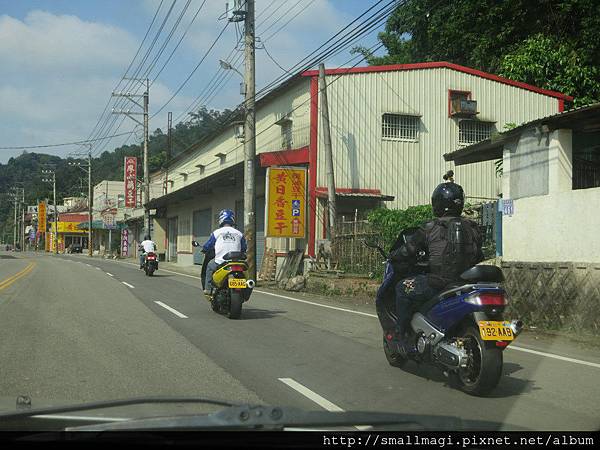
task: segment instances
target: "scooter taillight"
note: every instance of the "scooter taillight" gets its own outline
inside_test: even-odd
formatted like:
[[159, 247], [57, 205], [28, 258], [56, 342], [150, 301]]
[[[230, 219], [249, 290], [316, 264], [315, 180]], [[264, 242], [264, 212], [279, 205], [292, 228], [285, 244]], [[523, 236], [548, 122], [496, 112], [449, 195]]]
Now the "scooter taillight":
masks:
[[241, 272], [245, 271], [245, 267], [240, 265], [233, 265], [229, 266], [230, 271], [235, 272]]
[[507, 299], [504, 293], [488, 292], [480, 292], [482, 293], [473, 294], [465, 301], [474, 305], [483, 306], [504, 306], [508, 304]]
[[148, 255], [147, 258], [149, 260], [156, 260], [156, 256], [154, 255]]

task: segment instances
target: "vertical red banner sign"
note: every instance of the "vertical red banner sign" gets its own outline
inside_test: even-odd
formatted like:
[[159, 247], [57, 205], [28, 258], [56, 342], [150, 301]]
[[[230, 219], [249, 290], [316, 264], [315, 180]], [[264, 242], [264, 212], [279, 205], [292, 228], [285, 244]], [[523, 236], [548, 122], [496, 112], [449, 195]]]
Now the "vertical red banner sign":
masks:
[[130, 208], [136, 208], [136, 188], [137, 166], [137, 157], [125, 157], [124, 170], [124, 177], [125, 199], [125, 207]]

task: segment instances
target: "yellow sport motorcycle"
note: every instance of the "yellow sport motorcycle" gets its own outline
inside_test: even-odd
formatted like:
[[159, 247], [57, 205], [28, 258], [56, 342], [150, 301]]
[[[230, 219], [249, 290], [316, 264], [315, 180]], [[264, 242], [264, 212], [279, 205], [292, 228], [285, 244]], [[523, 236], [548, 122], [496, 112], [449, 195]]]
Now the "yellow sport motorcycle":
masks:
[[[246, 255], [242, 252], [229, 252], [222, 257], [225, 261], [217, 267], [213, 275], [212, 280], [213, 287], [211, 295], [207, 295], [207, 299], [211, 304], [212, 310], [218, 313], [226, 315], [231, 319], [237, 319], [241, 318], [242, 304], [248, 301], [255, 285], [255, 281], [248, 278], [247, 273], [248, 267], [246, 261]], [[214, 258], [214, 251], [205, 254], [201, 275], [202, 287], [204, 291], [206, 268], [208, 262]], [[196, 241], [192, 241], [192, 246], [197, 247], [201, 245]]]

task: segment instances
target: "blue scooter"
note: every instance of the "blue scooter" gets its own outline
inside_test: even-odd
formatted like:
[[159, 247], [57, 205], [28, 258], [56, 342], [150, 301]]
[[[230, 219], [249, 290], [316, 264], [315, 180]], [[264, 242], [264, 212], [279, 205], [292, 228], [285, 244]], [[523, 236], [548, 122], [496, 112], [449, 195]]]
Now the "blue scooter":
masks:
[[[403, 367], [409, 360], [432, 364], [440, 368], [466, 393], [483, 397], [496, 387], [502, 375], [503, 351], [522, 331], [523, 323], [519, 320], [508, 321], [504, 319], [504, 311], [507, 304], [507, 295], [500, 283], [505, 280], [501, 269], [490, 265], [477, 265], [462, 273], [460, 282], [446, 287], [445, 291], [431, 299], [414, 311], [406, 338], [408, 346], [416, 348], [415, 352], [404, 352], [393, 335], [389, 333], [383, 337], [383, 347], [388, 363], [395, 367]], [[387, 253], [376, 244], [365, 242], [367, 246], [378, 250], [386, 260], [382, 286], [378, 289], [376, 302], [378, 316], [397, 323], [394, 288], [399, 278], [394, 269], [394, 264]], [[416, 271], [426, 272], [425, 265], [421, 258]], [[412, 230], [405, 230], [400, 239], [405, 240]]]

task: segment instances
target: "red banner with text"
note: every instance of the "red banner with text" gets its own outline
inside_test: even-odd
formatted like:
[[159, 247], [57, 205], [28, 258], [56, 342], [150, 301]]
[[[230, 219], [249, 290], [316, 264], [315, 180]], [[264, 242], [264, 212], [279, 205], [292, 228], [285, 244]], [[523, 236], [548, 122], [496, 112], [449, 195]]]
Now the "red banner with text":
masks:
[[137, 157], [125, 157], [124, 169], [125, 207], [128, 208], [136, 208], [136, 189], [137, 167]]

